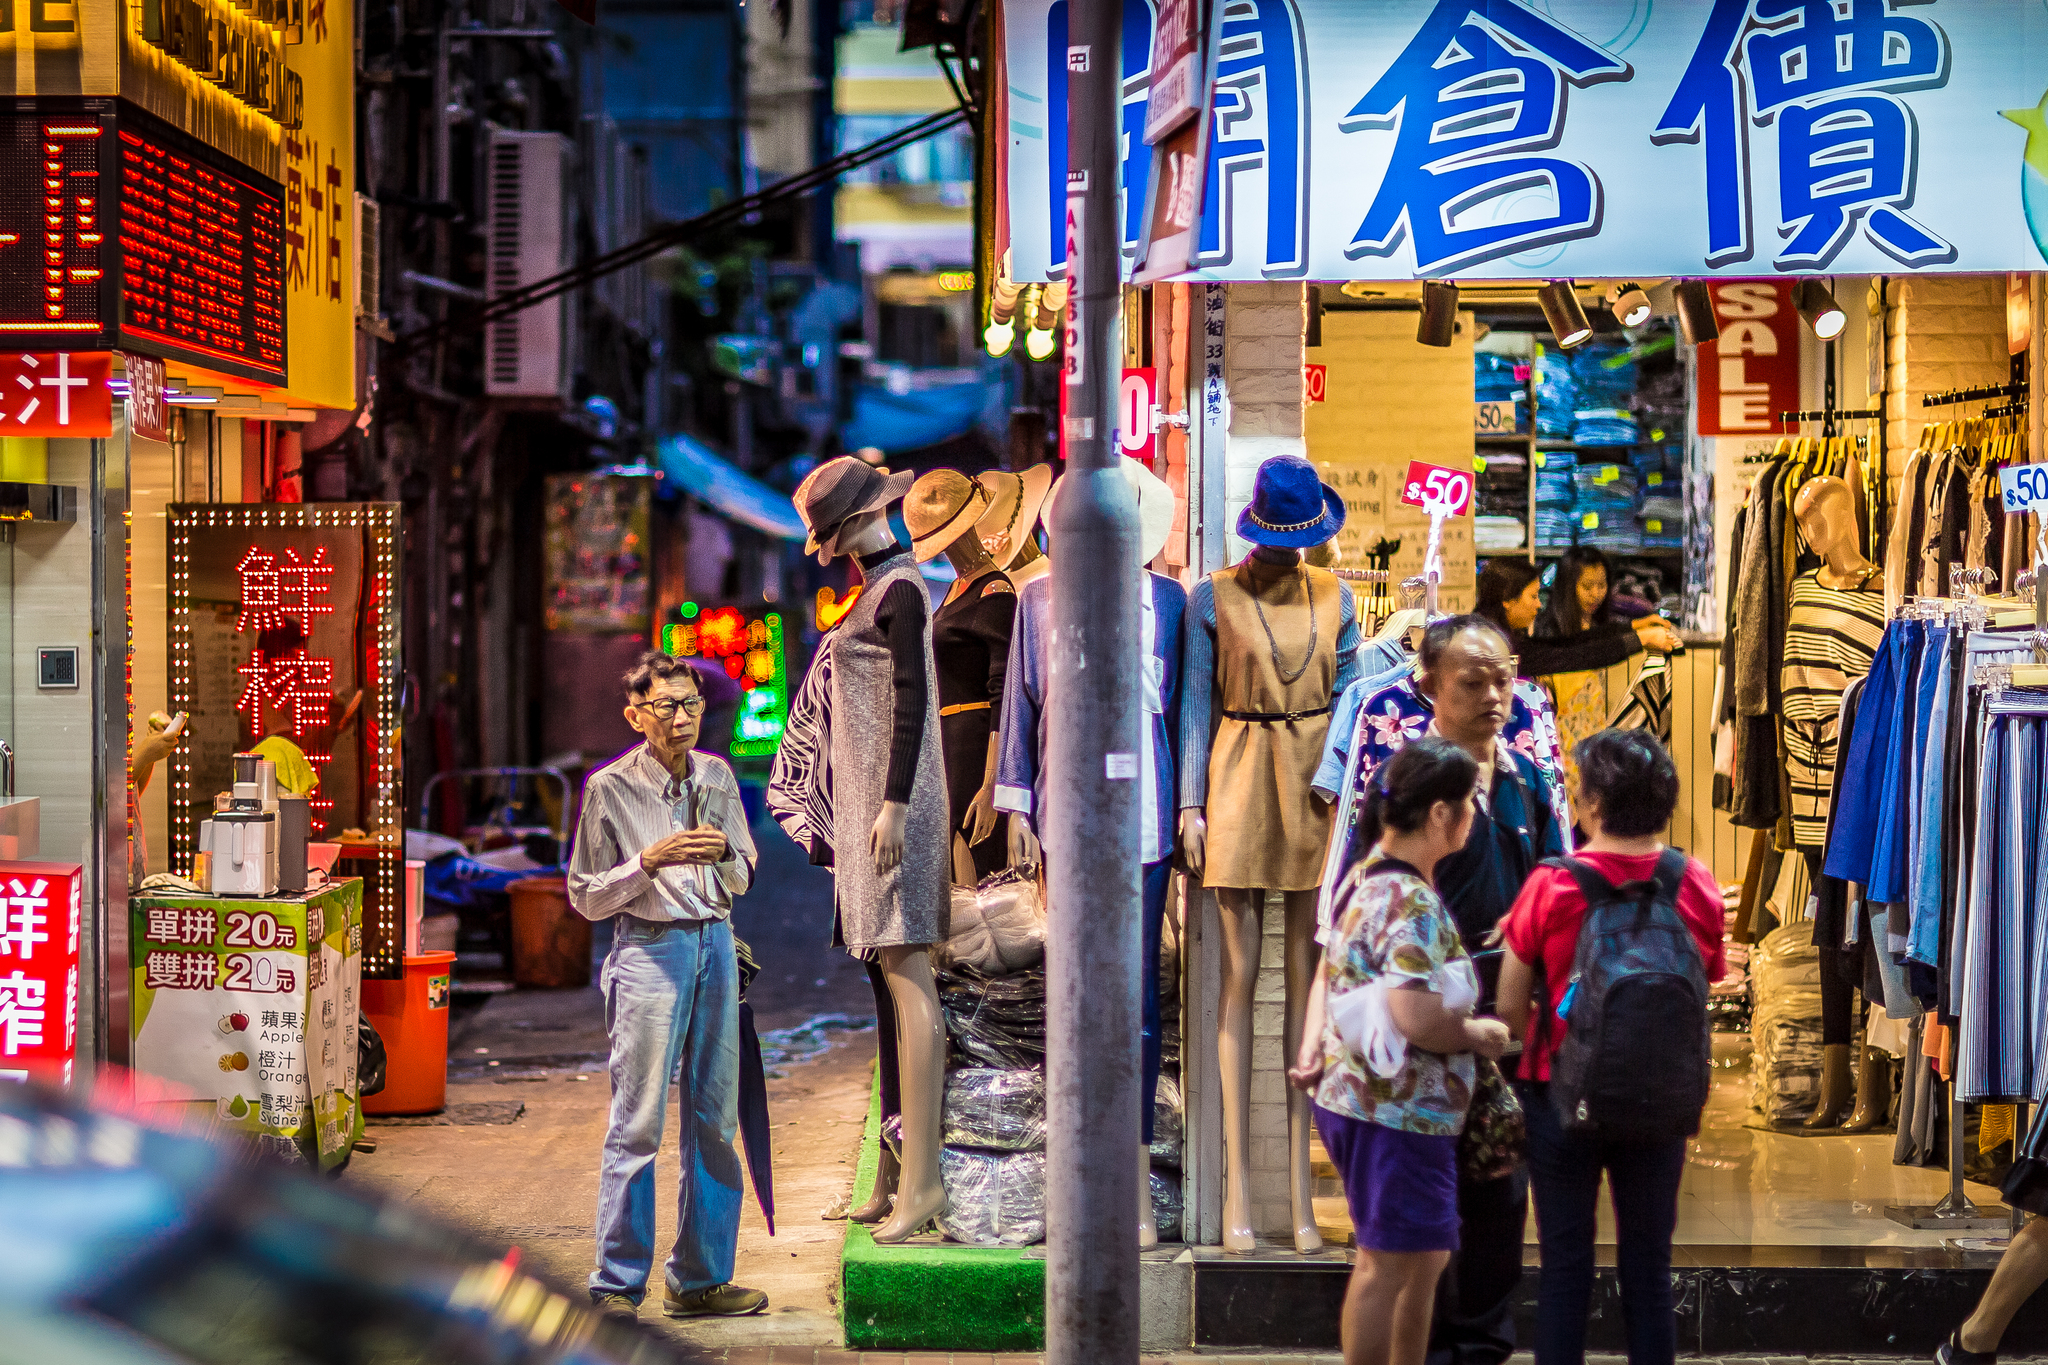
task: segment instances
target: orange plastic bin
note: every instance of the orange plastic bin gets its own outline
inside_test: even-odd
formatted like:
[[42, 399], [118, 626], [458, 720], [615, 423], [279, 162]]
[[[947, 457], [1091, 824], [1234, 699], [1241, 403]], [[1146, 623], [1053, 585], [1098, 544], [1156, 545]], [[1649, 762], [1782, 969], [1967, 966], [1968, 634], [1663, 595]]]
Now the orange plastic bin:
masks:
[[403, 979], [362, 981], [362, 1007], [383, 1041], [388, 1057], [386, 1084], [381, 1092], [361, 1099], [365, 1115], [408, 1115], [436, 1113], [445, 1108], [451, 978], [455, 952], [439, 951], [405, 956]]

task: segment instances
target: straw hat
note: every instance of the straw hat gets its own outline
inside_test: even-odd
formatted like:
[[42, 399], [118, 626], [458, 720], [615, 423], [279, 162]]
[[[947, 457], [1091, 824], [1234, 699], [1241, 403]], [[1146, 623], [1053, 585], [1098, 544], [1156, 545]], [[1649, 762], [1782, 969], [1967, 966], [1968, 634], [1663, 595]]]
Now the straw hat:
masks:
[[1051, 464], [1039, 463], [1017, 473], [991, 469], [975, 476], [989, 499], [989, 507], [976, 526], [976, 533], [999, 567], [1010, 568], [1036, 525], [1055, 477]]
[[942, 469], [924, 474], [913, 482], [904, 505], [904, 522], [912, 537], [912, 554], [919, 563], [930, 560], [975, 526], [988, 507], [988, 496], [978, 482], [955, 470]]

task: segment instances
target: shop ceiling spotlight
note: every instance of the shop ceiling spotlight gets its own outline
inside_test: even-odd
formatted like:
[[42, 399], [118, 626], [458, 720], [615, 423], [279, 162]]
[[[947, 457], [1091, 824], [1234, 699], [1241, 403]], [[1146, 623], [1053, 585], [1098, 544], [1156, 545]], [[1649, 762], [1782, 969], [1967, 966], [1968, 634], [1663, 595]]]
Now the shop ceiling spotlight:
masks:
[[1638, 327], [1648, 320], [1652, 311], [1651, 301], [1640, 284], [1633, 282], [1626, 282], [1616, 286], [1608, 301], [1613, 315], [1624, 327], [1631, 328]]
[[1451, 346], [1455, 333], [1459, 294], [1457, 284], [1448, 281], [1426, 280], [1422, 282], [1421, 311], [1417, 334], [1418, 344], [1442, 348]]
[[1055, 336], [1051, 329], [1035, 329], [1027, 333], [1025, 343], [1027, 356], [1033, 361], [1042, 361], [1051, 357], [1055, 348]]
[[1013, 323], [1009, 321], [989, 323], [984, 332], [984, 341], [988, 354], [997, 359], [1009, 354], [1015, 338], [1015, 328]]
[[1584, 343], [1592, 334], [1592, 328], [1578, 299], [1574, 282], [1568, 279], [1548, 281], [1538, 292], [1538, 301], [1548, 324], [1560, 348], [1569, 349]]
[[1795, 308], [1817, 337], [1823, 340], [1831, 340], [1840, 335], [1846, 325], [1846, 315], [1825, 285], [1817, 277], [1800, 280], [1795, 287], [1793, 298]]
[[1674, 292], [1680, 330], [1687, 343], [1696, 346], [1719, 337], [1719, 329], [1708, 281], [1701, 279], [1677, 281]]
[[1034, 361], [1042, 361], [1052, 357], [1057, 345], [1056, 334], [1067, 300], [1069, 287], [1066, 281], [1056, 281], [1045, 286], [1037, 295], [1037, 307], [1025, 340], [1026, 355]]

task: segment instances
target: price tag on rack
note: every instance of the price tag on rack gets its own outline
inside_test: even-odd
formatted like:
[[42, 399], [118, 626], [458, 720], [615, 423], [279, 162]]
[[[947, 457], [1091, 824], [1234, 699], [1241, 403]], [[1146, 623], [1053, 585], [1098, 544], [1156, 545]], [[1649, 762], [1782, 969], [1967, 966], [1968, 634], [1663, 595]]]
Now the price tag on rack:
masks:
[[1404, 482], [1400, 503], [1421, 508], [1431, 516], [1461, 516], [1470, 509], [1474, 483], [1472, 473], [1411, 460]]
[[1999, 475], [2003, 508], [2006, 513], [2026, 512], [2041, 504], [2048, 504], [2048, 464], [2036, 465], [2015, 465], [2004, 468]]

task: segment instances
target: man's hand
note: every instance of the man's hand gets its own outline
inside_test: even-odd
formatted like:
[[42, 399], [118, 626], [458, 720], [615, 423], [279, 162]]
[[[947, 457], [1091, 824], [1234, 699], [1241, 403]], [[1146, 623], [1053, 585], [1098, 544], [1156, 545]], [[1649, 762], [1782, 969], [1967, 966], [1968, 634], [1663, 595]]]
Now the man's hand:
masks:
[[870, 848], [877, 874], [886, 873], [902, 862], [907, 818], [907, 802], [884, 801], [880, 811], [870, 830]]
[[652, 874], [661, 868], [714, 863], [725, 860], [729, 853], [729, 845], [725, 835], [714, 826], [700, 826], [693, 829], [678, 831], [652, 843], [640, 853], [642, 869]]
[[1179, 817], [1179, 837], [1185, 861], [1189, 870], [1199, 878], [1203, 870], [1206, 850], [1206, 818], [1201, 808], [1189, 807], [1181, 810]]

